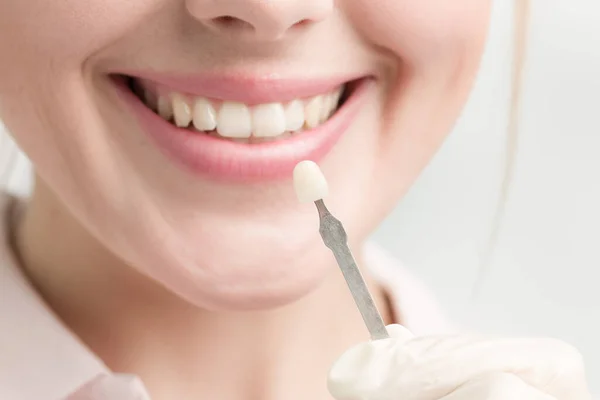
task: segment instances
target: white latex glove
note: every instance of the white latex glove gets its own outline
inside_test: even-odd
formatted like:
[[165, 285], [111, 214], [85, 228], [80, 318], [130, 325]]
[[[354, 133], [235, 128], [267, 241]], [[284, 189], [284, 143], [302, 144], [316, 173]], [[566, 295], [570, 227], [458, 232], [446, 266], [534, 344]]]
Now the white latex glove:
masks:
[[414, 337], [404, 328], [398, 325], [390, 325], [388, 330], [392, 338], [360, 344], [350, 349], [337, 360], [330, 372], [328, 385], [331, 393], [337, 400], [591, 400], [586, 382], [582, 357], [574, 348], [557, 340], [545, 339], [496, 340], [475, 338], [464, 336]]

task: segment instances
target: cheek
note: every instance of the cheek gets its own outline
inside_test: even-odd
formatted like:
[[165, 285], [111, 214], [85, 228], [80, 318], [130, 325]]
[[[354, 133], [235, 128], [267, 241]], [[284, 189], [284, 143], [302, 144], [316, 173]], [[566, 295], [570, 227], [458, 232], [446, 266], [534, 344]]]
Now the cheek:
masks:
[[376, 151], [377, 159], [373, 161], [372, 174], [375, 178], [364, 182], [365, 192], [371, 193], [368, 203], [362, 208], [373, 210], [370, 221], [379, 221], [405, 193], [428, 163], [452, 128], [465, 102], [476, 74], [486, 37], [491, 8], [491, 0], [381, 0], [377, 1], [357, 0], [348, 0], [346, 12], [357, 29], [372, 42], [387, 51], [389, 64], [382, 86], [386, 87], [380, 118], [381, 128]]
[[491, 0], [380, 0], [376, 1], [358, 0], [349, 0], [346, 4], [348, 13], [357, 27], [373, 42], [391, 51], [409, 65], [419, 67], [435, 62], [439, 63], [443, 57], [464, 53], [465, 48], [479, 48], [484, 40], [491, 7]]
[[0, 49], [10, 51], [10, 54], [30, 53], [40, 57], [49, 57], [62, 63], [75, 62], [81, 63], [89, 56], [123, 35], [127, 31], [134, 29], [147, 14], [153, 12], [159, 0], [65, 0], [57, 1], [35, 0], [22, 1], [17, 0], [0, 1]]
[[[90, 112], [85, 106], [89, 102], [82, 78], [87, 60], [139, 25], [149, 14], [154, 12], [160, 0], [65, 0], [57, 1], [35, 0], [0, 0], [0, 115], [23, 149], [39, 163], [50, 169], [64, 159], [82, 157], [71, 154], [76, 148], [67, 144], [71, 141], [84, 140], [84, 137], [74, 137], [74, 132], [83, 132], [85, 114]], [[58, 152], [46, 151], [58, 147]], [[54, 161], [47, 158], [56, 157]]]
[[44, 113], [44, 108], [54, 107], [56, 103], [61, 101], [61, 95], [71, 78], [81, 76], [84, 63], [87, 59], [119, 37], [128, 29], [132, 29], [150, 8], [152, 1], [130, 0], [124, 2], [119, 0], [65, 0], [57, 1], [35, 0], [22, 1], [18, 0], [0, 1], [0, 116], [17, 119], [18, 114], [25, 118], [27, 112]]

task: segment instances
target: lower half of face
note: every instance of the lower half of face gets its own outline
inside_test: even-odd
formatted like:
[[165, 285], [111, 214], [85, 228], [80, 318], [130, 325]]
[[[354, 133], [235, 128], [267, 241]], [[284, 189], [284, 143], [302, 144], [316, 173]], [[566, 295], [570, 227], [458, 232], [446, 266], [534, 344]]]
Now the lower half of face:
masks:
[[330, 185], [329, 208], [343, 221], [354, 243], [360, 243], [396, 203], [435, 152], [460, 112], [476, 72], [487, 29], [489, 1], [474, 0], [378, 1], [353, 0], [310, 2], [295, 0], [272, 3], [241, 0], [227, 2], [146, 0], [30, 1], [0, 1], [0, 117], [34, 164], [41, 179], [92, 236], [116, 256], [196, 305], [211, 308], [267, 307], [291, 301], [311, 291], [324, 277], [332, 259], [318, 235], [318, 219], [314, 206], [297, 204], [291, 182], [293, 165], [306, 158], [320, 163]]

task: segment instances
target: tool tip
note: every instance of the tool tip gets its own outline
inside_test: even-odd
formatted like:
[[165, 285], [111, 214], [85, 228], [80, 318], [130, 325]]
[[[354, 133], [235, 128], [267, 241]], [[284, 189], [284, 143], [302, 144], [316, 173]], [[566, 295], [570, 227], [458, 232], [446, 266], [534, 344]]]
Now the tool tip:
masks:
[[295, 191], [298, 199], [302, 203], [314, 202], [326, 197], [328, 193], [328, 184], [319, 166], [314, 161], [305, 160], [297, 164], [293, 173]]

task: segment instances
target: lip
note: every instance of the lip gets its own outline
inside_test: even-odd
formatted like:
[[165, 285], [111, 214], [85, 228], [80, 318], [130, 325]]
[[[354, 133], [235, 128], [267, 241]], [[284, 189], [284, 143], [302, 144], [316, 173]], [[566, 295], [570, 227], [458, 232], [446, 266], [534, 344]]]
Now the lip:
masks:
[[[349, 127], [359, 112], [374, 81], [372, 78], [362, 78], [356, 82], [356, 86], [348, 98], [330, 119], [318, 127], [278, 141], [248, 144], [236, 142], [177, 127], [158, 116], [130, 91], [125, 82], [121, 80], [114, 80], [119, 95], [133, 112], [143, 130], [156, 145], [164, 155], [187, 171], [200, 177], [221, 181], [248, 182], [262, 182], [290, 179], [296, 164], [304, 159], [318, 162], [328, 154]], [[281, 81], [275, 80], [253, 93], [235, 90], [241, 96], [234, 99], [243, 102], [242, 97], [246, 100], [254, 99], [263, 103], [267, 99], [273, 100], [274, 93], [268, 92], [269, 87], [274, 89], [275, 94], [284, 92], [298, 94], [298, 88], [307, 92], [323, 87], [323, 82], [302, 83], [285, 87], [280, 85]], [[232, 94], [236, 80], [226, 80], [222, 79], [218, 82], [226, 82], [223, 86], [223, 90], [217, 92], [217, 84], [209, 84], [209, 91], [199, 90], [205, 97], [220, 98]], [[256, 87], [268, 81], [250, 81], [249, 86]], [[334, 88], [348, 81], [339, 83], [330, 81], [328, 86]], [[325, 93], [320, 91], [315, 94]]]
[[141, 71], [119, 71], [118, 75], [124, 75], [151, 82], [158, 87], [167, 88], [174, 92], [224, 101], [232, 101], [252, 105], [276, 102], [287, 102], [295, 99], [308, 98], [321, 94], [330, 92], [348, 82], [355, 81], [365, 77], [360, 75], [339, 76], [334, 78], [291, 79], [267, 75], [258, 77], [239, 74], [218, 75], [214, 74], [191, 75], [175, 75]]

